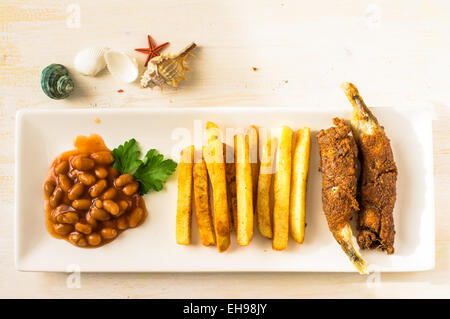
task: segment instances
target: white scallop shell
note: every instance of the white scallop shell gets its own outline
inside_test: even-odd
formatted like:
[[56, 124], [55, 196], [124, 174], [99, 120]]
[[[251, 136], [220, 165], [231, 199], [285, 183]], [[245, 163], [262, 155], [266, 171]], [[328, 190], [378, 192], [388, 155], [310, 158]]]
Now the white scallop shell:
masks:
[[111, 74], [118, 79], [124, 82], [130, 83], [136, 80], [139, 72], [137, 64], [136, 59], [120, 51], [110, 50], [105, 53], [105, 58], [107, 67]]
[[74, 67], [79, 73], [90, 76], [94, 76], [104, 69], [106, 65], [104, 55], [109, 49], [105, 47], [90, 47], [79, 52], [76, 56], [74, 60]]

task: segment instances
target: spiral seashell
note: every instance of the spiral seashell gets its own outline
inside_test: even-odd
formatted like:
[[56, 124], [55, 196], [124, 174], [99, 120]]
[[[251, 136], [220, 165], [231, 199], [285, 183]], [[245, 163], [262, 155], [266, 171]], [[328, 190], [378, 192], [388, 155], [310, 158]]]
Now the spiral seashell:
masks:
[[186, 79], [185, 73], [188, 69], [186, 59], [191, 50], [195, 48], [197, 44], [192, 43], [176, 55], [163, 55], [155, 57], [151, 59], [148, 68], [142, 76], [140, 86], [144, 88], [148, 87], [152, 88], [156, 86], [161, 87], [165, 84], [169, 85], [173, 87], [178, 87], [179, 82]]
[[70, 78], [68, 70], [63, 65], [59, 64], [52, 64], [43, 69], [41, 76], [41, 85], [42, 89], [46, 95], [53, 99], [63, 99], [69, 96], [72, 92], [74, 88], [74, 84], [71, 78]]

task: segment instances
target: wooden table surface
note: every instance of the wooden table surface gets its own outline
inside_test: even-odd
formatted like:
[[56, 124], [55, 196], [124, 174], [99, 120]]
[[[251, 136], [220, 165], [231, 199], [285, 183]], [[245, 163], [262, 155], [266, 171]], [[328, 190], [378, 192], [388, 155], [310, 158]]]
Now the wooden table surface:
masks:
[[[151, 298], [182, 297], [306, 298], [317, 297], [393, 298], [402, 297], [450, 297], [450, 214], [448, 192], [450, 188], [450, 93], [448, 76], [450, 69], [450, 1], [444, 0], [355, 1], [256, 0], [252, 1], [192, 1], [28, 0], [0, 0], [0, 211], [2, 215], [0, 226], [0, 297], [36, 297], [55, 298], [92, 297]], [[386, 273], [366, 277], [351, 273], [255, 273], [219, 274], [81, 274], [79, 288], [71, 288], [71, 278], [65, 273], [29, 273], [16, 271], [14, 267], [14, 174], [15, 112], [24, 108], [94, 108], [219, 106], [281, 106], [350, 107], [338, 84], [345, 80], [353, 81], [371, 106], [424, 106], [434, 109], [433, 135], [434, 147], [436, 215], [436, 267], [434, 271], [409, 273]], [[133, 52], [133, 48], [146, 46], [146, 34], [151, 34], [157, 43], [170, 42], [169, 51], [175, 52], [194, 40], [199, 46], [190, 64], [193, 70], [179, 88], [153, 91], [139, 89], [137, 82], [130, 84], [118, 83], [106, 70], [94, 79], [82, 76], [73, 71], [73, 58], [78, 51], [92, 45], [106, 46], [132, 53], [143, 65], [144, 55]], [[50, 63], [62, 63], [68, 67], [76, 83], [76, 91], [68, 100], [52, 101], [42, 93], [40, 86], [40, 70]]]

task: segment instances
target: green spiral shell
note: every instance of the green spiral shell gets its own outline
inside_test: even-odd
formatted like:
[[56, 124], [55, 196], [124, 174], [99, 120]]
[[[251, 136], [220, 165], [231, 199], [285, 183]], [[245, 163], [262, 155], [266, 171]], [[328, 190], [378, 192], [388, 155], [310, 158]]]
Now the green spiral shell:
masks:
[[63, 99], [68, 97], [72, 92], [74, 88], [74, 84], [71, 78], [70, 78], [68, 70], [63, 65], [59, 64], [52, 64], [43, 69], [41, 76], [41, 85], [42, 89], [46, 95], [53, 99]]

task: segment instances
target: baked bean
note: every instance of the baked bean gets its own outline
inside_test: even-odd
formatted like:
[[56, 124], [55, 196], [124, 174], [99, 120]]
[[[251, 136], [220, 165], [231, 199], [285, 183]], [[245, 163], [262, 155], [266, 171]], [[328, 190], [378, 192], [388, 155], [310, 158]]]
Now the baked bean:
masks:
[[100, 235], [97, 233], [92, 233], [87, 237], [88, 243], [92, 246], [96, 246], [100, 244], [102, 239]]
[[78, 210], [85, 210], [89, 209], [92, 203], [91, 200], [87, 199], [77, 199], [72, 202], [72, 207]]
[[64, 192], [68, 192], [68, 191], [72, 185], [72, 181], [70, 180], [68, 176], [61, 174], [59, 176], [58, 174], [59, 185], [62, 189]]
[[69, 194], [65, 193], [64, 192], [63, 203], [69, 206], [71, 206], [72, 201], [68, 198], [68, 195]]
[[97, 152], [93, 153], [90, 155], [92, 159], [94, 159], [95, 162], [99, 164], [110, 164], [114, 162], [114, 158], [110, 151], [100, 151], [102, 152]]
[[84, 190], [84, 185], [81, 183], [77, 183], [71, 187], [68, 192], [68, 198], [71, 200], [75, 200], [77, 199], [83, 194]]
[[97, 178], [101, 179], [105, 179], [108, 175], [108, 170], [107, 170], [103, 167], [100, 166], [95, 168], [95, 174], [97, 177]]
[[136, 193], [139, 188], [139, 184], [138, 182], [134, 182], [132, 183], [127, 185], [122, 189], [123, 193], [129, 196], [130, 196]]
[[75, 224], [75, 229], [79, 232], [88, 235], [92, 232], [92, 226], [87, 224], [84, 224], [79, 222]]
[[111, 214], [114, 215], [118, 215], [120, 210], [119, 205], [113, 201], [111, 200], [104, 200], [103, 203], [103, 208]]
[[112, 177], [113, 178], [115, 178], [120, 175], [119, 171], [113, 167], [111, 165], [108, 169], [108, 175]]
[[59, 187], [56, 187], [53, 193], [49, 199], [49, 203], [52, 208], [54, 208], [58, 206], [63, 198], [64, 194], [63, 190], [58, 186]]
[[104, 221], [106, 221], [110, 219], [111, 217], [106, 211], [101, 208], [93, 207], [92, 207], [90, 211], [90, 215], [97, 220]]
[[98, 224], [97, 220], [90, 215], [90, 213], [87, 213], [86, 216], [86, 220], [93, 228], [97, 228]]
[[92, 175], [88, 173], [83, 173], [78, 176], [79, 181], [85, 185], [89, 186], [93, 185], [96, 181], [96, 178]]
[[120, 210], [121, 212], [125, 212], [128, 209], [129, 205], [127, 201], [123, 200], [122, 199], [119, 203]]
[[72, 212], [76, 211], [69, 205], [63, 204], [61, 204], [53, 210], [51, 211], [51, 215], [55, 221], [56, 219], [56, 217], [62, 214], [69, 213], [67, 212]]
[[101, 198], [104, 200], [110, 200], [116, 197], [117, 191], [114, 187], [110, 187], [102, 194]]
[[82, 155], [81, 155], [74, 157], [72, 160], [72, 165], [77, 169], [82, 171], [86, 171], [91, 169], [94, 168], [95, 164], [95, 162], [91, 159]]
[[128, 228], [128, 223], [127, 216], [124, 215], [124, 216], [119, 217], [117, 220], [117, 228], [121, 230], [124, 230]]
[[103, 220], [102, 224], [101, 228], [116, 228], [116, 220], [114, 219], [110, 219], [112, 220], [104, 221]]
[[71, 179], [75, 179], [79, 176], [77, 175], [80, 175], [80, 171], [78, 171], [75, 169], [68, 172], [70, 173], [67, 173], [67, 177], [68, 175]]
[[47, 199], [52, 195], [55, 189], [56, 185], [54, 181], [53, 180], [49, 180], [45, 182], [44, 187], [44, 194]]
[[104, 207], [103, 206], [103, 204], [102, 200], [98, 199], [96, 199], [94, 203], [95, 205], [95, 207], [100, 208]]
[[53, 224], [53, 228], [55, 233], [63, 236], [68, 234], [73, 230], [73, 226], [69, 224]]
[[101, 179], [103, 180], [100, 180], [90, 188], [89, 193], [91, 197], [98, 197], [104, 190], [107, 186], [107, 182], [105, 179]]
[[144, 215], [144, 212], [142, 208], [138, 207], [137, 207], [130, 213], [128, 221], [130, 227], [132, 228], [137, 226], [141, 221]]
[[68, 238], [71, 243], [78, 246], [83, 247], [87, 246], [87, 242], [83, 234], [82, 234], [78, 232], [71, 232]]
[[60, 223], [67, 224], [75, 224], [78, 222], [79, 218], [78, 214], [75, 212], [65, 212], [67, 213], [63, 213], [56, 216], [56, 221]]
[[115, 180], [115, 184], [117, 187], [121, 187], [133, 182], [134, 180], [133, 176], [130, 174], [122, 174]]
[[116, 229], [110, 228], [103, 228], [101, 231], [101, 236], [106, 239], [112, 239], [116, 237], [117, 235], [118, 234]]
[[68, 161], [63, 161], [57, 165], [54, 170], [55, 175], [66, 174], [69, 170], [69, 165]]

